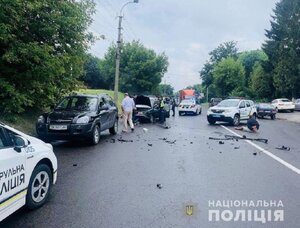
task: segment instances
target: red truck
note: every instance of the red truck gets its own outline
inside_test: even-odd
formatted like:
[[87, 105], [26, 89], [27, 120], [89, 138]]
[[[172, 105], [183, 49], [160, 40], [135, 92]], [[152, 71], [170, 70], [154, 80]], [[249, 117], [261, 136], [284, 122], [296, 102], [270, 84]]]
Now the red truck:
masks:
[[180, 100], [178, 101], [181, 101], [185, 99], [192, 99], [196, 97], [195, 90], [191, 89], [183, 89], [185, 90], [180, 90], [179, 94], [179, 98]]

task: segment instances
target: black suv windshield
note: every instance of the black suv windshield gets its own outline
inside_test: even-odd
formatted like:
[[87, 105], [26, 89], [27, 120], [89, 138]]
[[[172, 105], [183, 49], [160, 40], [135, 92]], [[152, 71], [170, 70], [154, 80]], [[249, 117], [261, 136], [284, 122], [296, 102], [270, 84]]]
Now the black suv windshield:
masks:
[[97, 102], [97, 98], [87, 97], [66, 97], [61, 101], [55, 109], [56, 110], [69, 110], [88, 111], [94, 111], [96, 110]]

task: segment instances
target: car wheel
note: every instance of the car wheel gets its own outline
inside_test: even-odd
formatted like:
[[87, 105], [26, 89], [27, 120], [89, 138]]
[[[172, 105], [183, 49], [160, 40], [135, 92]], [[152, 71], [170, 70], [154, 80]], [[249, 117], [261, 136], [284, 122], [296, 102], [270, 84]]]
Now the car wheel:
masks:
[[46, 164], [41, 164], [36, 167], [33, 172], [31, 176], [30, 180], [26, 197], [26, 207], [30, 209], [34, 209], [39, 207], [43, 205], [47, 200], [52, 186], [53, 180], [52, 173], [49, 167], [50, 166], [44, 165]]
[[117, 134], [118, 130], [118, 120], [116, 117], [113, 127], [112, 126], [109, 130], [110, 134], [114, 135]]
[[240, 116], [236, 114], [233, 119], [232, 121], [232, 125], [234, 126], [238, 126], [240, 122]]
[[276, 119], [276, 115], [274, 114], [275, 115], [271, 115], [271, 119], [273, 120]]
[[294, 112], [294, 109], [291, 109], [290, 112]]
[[255, 112], [253, 115], [254, 119], [256, 119], [257, 118], [257, 114]]
[[182, 114], [182, 112], [179, 112], [179, 116], [183, 115]]
[[92, 145], [95, 145], [99, 143], [100, 139], [100, 127], [97, 125], [95, 125], [93, 129], [91, 138], [90, 139]]
[[199, 115], [202, 113], [202, 108], [200, 108]]
[[216, 120], [212, 118], [208, 118], [208, 120], [209, 124], [214, 125], [216, 122]]

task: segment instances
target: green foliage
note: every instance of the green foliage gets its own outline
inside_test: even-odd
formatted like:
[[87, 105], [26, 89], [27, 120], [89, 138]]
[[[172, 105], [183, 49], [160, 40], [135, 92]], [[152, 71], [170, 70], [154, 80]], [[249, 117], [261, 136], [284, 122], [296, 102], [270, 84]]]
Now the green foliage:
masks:
[[216, 86], [217, 94], [218, 96], [225, 97], [229, 95], [233, 92], [238, 93], [243, 90], [245, 75], [245, 71], [243, 65], [239, 62], [235, 60], [232, 58], [227, 58], [219, 62], [214, 69], [213, 73], [213, 77], [214, 85]]
[[251, 51], [247, 51], [240, 53], [238, 57], [238, 61], [240, 61], [244, 67], [245, 69], [245, 86], [248, 87], [250, 79], [251, 74], [253, 70], [254, 65], [258, 62], [266, 61], [268, 60], [268, 56], [261, 50], [253, 50]]
[[174, 89], [171, 85], [167, 84], [160, 84], [158, 87], [158, 92], [154, 94], [156, 95], [163, 96], [167, 96], [172, 97], [174, 94]]
[[265, 51], [269, 58], [270, 63], [272, 67], [266, 72], [272, 74], [274, 78], [273, 82], [276, 90], [275, 96], [290, 97], [300, 97], [300, 69], [299, 71], [300, 62], [300, 0], [283, 0], [276, 4], [275, 13], [271, 22], [271, 29], [266, 31], [266, 35], [268, 39], [263, 46], [263, 50]]
[[107, 89], [109, 88], [107, 78], [105, 78], [101, 70], [102, 64], [101, 60], [98, 58], [89, 54], [87, 57], [84, 67], [85, 73], [80, 78], [85, 84], [87, 86], [90, 88], [94, 89], [97, 88]]
[[22, 112], [25, 108], [32, 107], [41, 108], [53, 103], [64, 94], [74, 89], [78, 77], [82, 74], [85, 55], [88, 45], [93, 39], [92, 35], [85, 31], [91, 23], [91, 16], [94, 11], [94, 4], [91, 0], [71, 1], [64, 1], [36, 0], [30, 1], [8, 0], [0, 0], [0, 7], [0, 97], [1, 101], [0, 106], [0, 112]]
[[[168, 61], [167, 57], [164, 53], [157, 55], [153, 50], [145, 48], [139, 41], [134, 41], [130, 43], [125, 43], [123, 47], [122, 52], [120, 67], [120, 90], [125, 92], [125, 91], [133, 94], [137, 94], [141, 93], [146, 94], [150, 94], [156, 91], [159, 85], [164, 74], [167, 70], [168, 65]], [[111, 82], [109, 87], [113, 88], [114, 77], [115, 71], [115, 57], [116, 49], [115, 45], [111, 45], [106, 54], [102, 63], [102, 68], [103, 74], [107, 77], [109, 82]]]
[[251, 74], [251, 78], [250, 83], [249, 83], [252, 94], [252, 96], [258, 99], [261, 98], [268, 98], [272, 97], [272, 90], [273, 92], [272, 83], [272, 78], [270, 74], [265, 73], [265, 71], [261, 64], [257, 62], [254, 66], [253, 68], [253, 72]]
[[[230, 41], [219, 45], [218, 47], [209, 53], [210, 57], [209, 61], [206, 62], [200, 72], [200, 76], [202, 80], [202, 86], [206, 88], [211, 85], [213, 84], [213, 72], [216, 65], [221, 61], [229, 57], [236, 58], [237, 56], [237, 52], [238, 50], [236, 46], [236, 42], [232, 41]], [[216, 90], [212, 89], [210, 95], [215, 96], [215, 93], [212, 93]]]

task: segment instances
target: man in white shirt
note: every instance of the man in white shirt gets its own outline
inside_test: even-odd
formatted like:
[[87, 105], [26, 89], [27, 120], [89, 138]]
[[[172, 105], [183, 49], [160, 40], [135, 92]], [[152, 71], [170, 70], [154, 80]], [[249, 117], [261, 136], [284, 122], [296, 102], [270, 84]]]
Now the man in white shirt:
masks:
[[125, 93], [125, 96], [122, 102], [121, 108], [122, 108], [123, 115], [124, 119], [124, 127], [123, 132], [127, 132], [128, 126], [128, 121], [129, 123], [132, 132], [133, 130], [134, 132], [134, 125], [132, 121], [133, 108], [134, 110], [135, 108], [135, 104], [133, 100], [133, 99], [128, 96], [128, 93]]

